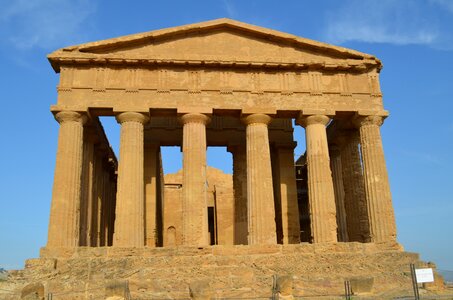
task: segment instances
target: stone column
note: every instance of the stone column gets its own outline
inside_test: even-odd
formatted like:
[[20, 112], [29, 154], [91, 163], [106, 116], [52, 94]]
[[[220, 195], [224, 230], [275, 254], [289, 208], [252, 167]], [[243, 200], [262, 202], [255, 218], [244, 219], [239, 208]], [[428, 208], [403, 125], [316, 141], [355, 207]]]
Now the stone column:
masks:
[[145, 189], [145, 245], [149, 247], [156, 247], [156, 216], [157, 194], [157, 154], [158, 146], [154, 144], [145, 145], [144, 161], [145, 163], [144, 167]]
[[306, 151], [308, 175], [308, 189], [311, 230], [311, 237], [313, 243], [337, 242], [336, 210], [332, 177], [330, 167], [329, 154], [325, 127], [329, 121], [329, 117], [322, 115], [301, 116], [297, 121], [301, 126], [305, 127], [306, 141]]
[[117, 121], [121, 124], [119, 161], [116, 211], [115, 228], [113, 245], [119, 247], [144, 247], [144, 156], [144, 124], [148, 122], [149, 118], [141, 113], [133, 112], [125, 112], [117, 115]]
[[234, 245], [244, 245], [248, 244], [247, 206], [247, 174], [246, 151], [246, 147], [244, 143], [243, 145], [228, 146], [228, 151], [232, 153], [233, 159], [233, 181], [234, 203]]
[[91, 202], [91, 205], [89, 209], [90, 222], [89, 224], [90, 232], [89, 234], [90, 238], [89, 242], [89, 246], [96, 247], [100, 246], [101, 222], [101, 214], [103, 207], [103, 178], [103, 156], [105, 152], [105, 145], [101, 144], [97, 144], [94, 149], [94, 161], [93, 182]]
[[79, 245], [79, 222], [81, 187], [82, 157], [83, 145], [83, 126], [87, 120], [86, 116], [76, 112], [68, 111], [63, 111], [56, 114], [55, 118], [60, 124], [58, 145], [55, 170], [49, 226], [47, 247], [51, 248], [62, 247], [75, 247]]
[[379, 127], [383, 124], [383, 118], [379, 116], [366, 116], [355, 118], [355, 124], [359, 127], [365, 186], [365, 192], [369, 219], [370, 227], [370, 236], [371, 242], [392, 242], [396, 240], [396, 227], [387, 172]]
[[82, 189], [80, 211], [80, 227], [79, 246], [90, 246], [91, 242], [90, 240], [91, 232], [91, 211], [93, 196], [94, 168], [94, 162], [95, 158], [94, 151], [95, 145], [100, 140], [94, 132], [88, 132], [85, 129], [84, 134], [83, 159], [82, 176]]
[[340, 148], [334, 144], [329, 147], [332, 175], [334, 187], [334, 191], [336, 207], [337, 219], [337, 230], [338, 240], [341, 242], [347, 242], [349, 241], [348, 237], [346, 215], [344, 200], [345, 196], [344, 188], [343, 183], [342, 168], [342, 164], [340, 152]]
[[183, 125], [183, 184], [182, 188], [183, 200], [183, 244], [190, 246], [205, 246], [209, 245], [207, 205], [206, 158], [206, 124], [211, 120], [208, 116], [196, 113], [190, 113], [182, 116], [180, 119]]
[[275, 145], [277, 176], [273, 179], [278, 181], [276, 191], [276, 201], [280, 201], [283, 241], [283, 244], [296, 244], [300, 243], [300, 235], [299, 212], [297, 196], [296, 177], [296, 173], [294, 163], [294, 154], [293, 150], [295, 146], [295, 142], [290, 144], [279, 144]]
[[109, 225], [108, 240], [108, 246], [112, 246], [113, 244], [113, 237], [115, 229], [114, 230], [115, 220], [116, 201], [117, 189], [117, 177], [115, 167], [114, 167], [111, 173], [111, 177], [110, 181], [111, 181], [110, 189], [111, 197], [111, 207], [108, 227]]
[[248, 245], [263, 244], [276, 244], [276, 229], [271, 163], [268, 130], [268, 125], [272, 119], [268, 115], [260, 114], [252, 114], [242, 119], [246, 126], [247, 168], [247, 184], [248, 218]]
[[113, 228], [112, 223], [112, 217], [114, 217], [114, 210], [115, 208], [114, 203], [114, 198], [116, 194], [113, 189], [113, 183], [112, 179], [115, 169], [114, 159], [110, 156], [109, 155], [108, 162], [108, 171], [107, 176], [108, 183], [107, 187], [108, 199], [108, 209], [106, 213], [106, 233], [105, 240], [106, 246], [111, 246], [111, 241], [110, 236], [112, 236], [112, 232]]
[[109, 187], [108, 189], [109, 184], [108, 163], [108, 154], [103, 157], [103, 168], [101, 176], [102, 176], [102, 195], [100, 215], [100, 229], [99, 242], [99, 246], [107, 246], [107, 237], [108, 233], [107, 226], [108, 222], [107, 220], [108, 216], [108, 212], [110, 208], [109, 197]]
[[104, 175], [104, 182], [105, 204], [103, 214], [102, 225], [103, 223], [103, 228], [102, 245], [104, 246], [108, 246], [108, 242], [109, 226], [108, 227], [110, 214], [111, 207], [110, 178], [110, 170], [109, 159], [107, 155], [106, 159]]
[[366, 205], [364, 185], [364, 180], [363, 176], [359, 150], [359, 136], [357, 131], [348, 131], [342, 133], [339, 138], [342, 144], [341, 151], [341, 158], [343, 179], [345, 196], [344, 200], [346, 212], [346, 217], [349, 241], [364, 242], [369, 242], [369, 225]]

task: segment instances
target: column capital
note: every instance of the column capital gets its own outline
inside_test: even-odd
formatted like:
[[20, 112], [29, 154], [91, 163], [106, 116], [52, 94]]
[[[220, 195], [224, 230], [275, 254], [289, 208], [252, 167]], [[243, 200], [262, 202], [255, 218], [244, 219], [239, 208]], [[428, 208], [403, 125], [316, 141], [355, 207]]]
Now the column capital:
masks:
[[55, 114], [55, 119], [61, 124], [62, 124], [66, 122], [78, 122], [82, 124], [83, 125], [88, 121], [88, 117], [85, 114], [72, 111], [61, 111]]
[[137, 122], [142, 124], [146, 124], [149, 120], [149, 117], [142, 113], [136, 112], [124, 112], [117, 115], [116, 114], [116, 118], [117, 122], [121, 124], [125, 122]]
[[210, 123], [211, 119], [211, 118], [204, 114], [198, 113], [189, 113], [182, 115], [179, 119], [182, 124], [193, 123], [200, 123], [206, 125]]
[[354, 117], [353, 122], [354, 125], [358, 128], [363, 127], [361, 126], [374, 125], [380, 126], [383, 124], [384, 118], [381, 116], [373, 115], [369, 115], [371, 116], [358, 116]]
[[241, 120], [245, 125], [257, 124], [261, 124], [268, 125], [272, 120], [272, 119], [269, 115], [263, 114], [257, 113], [259, 114], [252, 114], [245, 117], [242, 117]]
[[307, 115], [309, 116], [304, 115], [300, 115], [296, 120], [296, 123], [305, 128], [306, 127], [309, 125], [317, 124], [321, 124], [325, 126], [328, 124], [331, 118], [325, 115]]

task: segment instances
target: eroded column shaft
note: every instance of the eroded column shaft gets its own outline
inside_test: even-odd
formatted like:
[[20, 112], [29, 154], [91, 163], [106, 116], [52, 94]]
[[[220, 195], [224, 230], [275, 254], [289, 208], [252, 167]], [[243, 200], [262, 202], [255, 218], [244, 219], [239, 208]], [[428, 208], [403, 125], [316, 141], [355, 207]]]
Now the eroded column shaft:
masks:
[[246, 245], [248, 242], [247, 207], [247, 174], [246, 151], [246, 145], [239, 145], [232, 147], [231, 151], [233, 155], [233, 180], [234, 202], [234, 244], [238, 245], [241, 244]]
[[81, 185], [82, 159], [83, 143], [83, 125], [86, 121], [86, 117], [78, 113], [69, 111], [64, 111], [56, 114], [56, 118], [60, 125], [54, 180], [48, 235], [47, 247], [75, 247], [79, 245], [79, 219], [80, 207]]
[[272, 176], [270, 150], [269, 145], [268, 128], [267, 126], [271, 120], [269, 116], [261, 114], [254, 114], [243, 119], [246, 125], [247, 169], [247, 184], [248, 218], [248, 244], [252, 245], [257, 244], [276, 244], [276, 228]]
[[338, 240], [341, 242], [347, 242], [348, 240], [347, 224], [345, 207], [344, 200], [345, 196], [343, 180], [342, 171], [342, 167], [340, 151], [337, 147], [334, 146], [329, 149], [330, 151], [330, 156], [332, 175], [334, 187], [335, 201], [336, 205], [337, 223], [337, 230]]
[[366, 117], [359, 117], [356, 121], [360, 131], [360, 139], [361, 145], [364, 176], [366, 200], [370, 226], [370, 237], [372, 242], [391, 242], [396, 240], [396, 227], [387, 172], [379, 127], [382, 123], [382, 117], [374, 116], [368, 116]]
[[274, 178], [274, 180], [278, 180], [278, 186], [277, 190], [279, 194], [278, 199], [280, 202], [283, 239], [283, 244], [296, 244], [300, 243], [300, 235], [299, 212], [297, 197], [297, 192], [294, 162], [294, 153], [291, 146], [280, 146], [276, 149], [277, 159], [276, 167], [278, 168], [278, 178]]
[[360, 142], [358, 132], [352, 131], [345, 136], [343, 145], [341, 151], [341, 159], [342, 163], [345, 198], [345, 205], [349, 240], [359, 242], [369, 242], [369, 225], [367, 211], [367, 206], [365, 196], [364, 181], [361, 162], [360, 160], [359, 143]]
[[82, 183], [82, 189], [80, 211], [80, 227], [79, 246], [89, 246], [90, 242], [91, 218], [91, 206], [92, 200], [94, 165], [94, 143], [95, 141], [94, 134], [85, 137], [83, 151]]
[[206, 157], [206, 125], [209, 119], [206, 115], [192, 113], [181, 116], [181, 121], [183, 124], [183, 185], [182, 189], [183, 197], [183, 241], [184, 245], [199, 246], [205, 246], [209, 244], [207, 206]]
[[145, 245], [149, 247], [156, 247], [156, 221], [157, 187], [157, 158], [156, 160], [158, 145], [147, 145], [145, 148], [144, 162], [145, 162], [144, 170], [145, 186]]
[[120, 156], [118, 170], [118, 178], [117, 195], [116, 212], [115, 229], [113, 245], [120, 247], [140, 247], [144, 246], [144, 160], [143, 156], [144, 150], [144, 125], [149, 119], [142, 114], [133, 112], [126, 112], [118, 115], [117, 120], [121, 124], [120, 143]]
[[326, 126], [329, 120], [328, 116], [315, 115], [300, 118], [299, 123], [305, 127], [306, 135], [306, 147], [308, 179], [308, 189], [312, 243], [337, 242], [336, 210], [333, 185], [330, 167], [329, 155], [325, 125]]

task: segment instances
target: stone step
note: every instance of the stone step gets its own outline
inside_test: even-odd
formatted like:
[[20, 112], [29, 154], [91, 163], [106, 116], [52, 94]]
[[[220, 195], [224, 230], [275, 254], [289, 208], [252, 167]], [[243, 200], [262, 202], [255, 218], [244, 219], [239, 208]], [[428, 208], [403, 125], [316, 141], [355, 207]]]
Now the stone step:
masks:
[[[168, 249], [166, 256], [163, 249], [133, 250], [129, 251], [130, 256], [125, 256], [125, 250], [100, 249], [92, 248], [74, 252], [58, 257], [47, 255], [43, 258], [28, 260], [25, 270], [12, 273], [10, 281], [19, 283], [16, 288], [21, 288], [30, 283], [41, 283], [48, 292], [56, 293], [54, 299], [102, 299], [111, 288], [116, 286], [125, 289], [126, 281], [133, 299], [188, 299], [192, 293], [207, 294], [215, 298], [269, 298], [272, 294], [275, 274], [278, 279], [290, 278], [293, 295], [310, 297], [330, 295], [336, 297], [344, 293], [344, 279], [352, 279], [367, 282], [372, 281], [373, 291], [377, 296], [387, 291], [399, 291], [404, 294], [411, 286], [409, 263], [421, 264], [418, 260], [418, 255], [393, 249], [383, 249], [372, 251], [374, 245], [347, 247], [345, 245], [317, 247], [301, 245], [285, 247], [272, 247], [256, 250], [241, 247], [224, 249]], [[58, 298], [58, 294], [68, 297], [74, 298]], [[338, 248], [342, 251], [336, 252], [329, 252]]]

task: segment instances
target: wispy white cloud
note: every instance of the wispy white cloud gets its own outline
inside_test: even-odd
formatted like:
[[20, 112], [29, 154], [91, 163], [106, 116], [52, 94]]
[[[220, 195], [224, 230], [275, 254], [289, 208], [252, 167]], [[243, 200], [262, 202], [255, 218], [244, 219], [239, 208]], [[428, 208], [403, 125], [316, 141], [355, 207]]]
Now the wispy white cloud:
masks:
[[451, 13], [453, 13], [453, 1], [451, 0], [430, 0], [430, 2], [438, 5], [445, 9]]
[[238, 15], [237, 11], [232, 3], [228, 0], [223, 0], [223, 2], [224, 8], [226, 12], [228, 17], [231, 18], [237, 18], [238, 16]]
[[399, 45], [406, 45], [411, 44], [426, 45], [434, 48], [447, 49], [453, 49], [453, 32], [445, 26], [443, 20], [438, 18], [439, 14], [440, 6], [453, 8], [453, 1], [447, 0], [428, 0], [436, 5], [428, 5], [428, 1], [396, 0], [346, 0], [334, 11], [327, 12], [327, 25], [324, 34], [326, 40], [332, 43], [340, 44], [351, 41], [356, 41], [374, 43], [387, 43]]
[[6, 0], [6, 3], [2, 3], [2, 8], [0, 11], [0, 37], [3, 41], [10, 44], [19, 49], [29, 49], [37, 47], [47, 49], [62, 45], [70, 44], [79, 42], [85, 38], [83, 27], [87, 27], [85, 23], [90, 16], [95, 12], [96, 8], [95, 1], [85, 0]]

